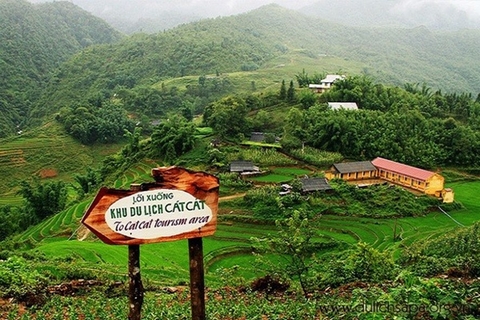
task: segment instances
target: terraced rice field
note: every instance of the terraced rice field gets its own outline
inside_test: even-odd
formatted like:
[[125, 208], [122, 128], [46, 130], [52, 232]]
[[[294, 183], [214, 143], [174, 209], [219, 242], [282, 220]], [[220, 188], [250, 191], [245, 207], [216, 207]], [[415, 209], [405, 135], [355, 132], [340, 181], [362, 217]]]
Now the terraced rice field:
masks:
[[[465, 205], [465, 209], [449, 213], [454, 220], [438, 211], [423, 217], [391, 219], [378, 219], [342, 216], [324, 215], [312, 223], [311, 227], [316, 229], [320, 239], [328, 238], [349, 244], [365, 242], [381, 250], [387, 250], [397, 257], [401, 248], [422, 240], [439, 236], [454, 229], [471, 225], [480, 219], [480, 204], [475, 198], [480, 192], [480, 182], [464, 182], [450, 185], [455, 191], [457, 200]], [[125, 274], [127, 256], [125, 246], [109, 246], [89, 238], [84, 241], [78, 241], [76, 232], [80, 220], [91, 200], [86, 200], [72, 207], [25, 232], [19, 240], [29, 240], [38, 242], [38, 249], [53, 257], [73, 256], [85, 261], [100, 264], [105, 263], [112, 273]], [[274, 225], [255, 225], [231, 221], [218, 224], [215, 236], [204, 238], [204, 255], [207, 273], [214, 274], [219, 268], [232, 267], [238, 268], [245, 277], [255, 277], [254, 257], [250, 254], [252, 237], [267, 237], [277, 231]], [[188, 253], [186, 241], [176, 241], [142, 246], [142, 272], [154, 277], [162, 276], [166, 279], [175, 279], [182, 281], [188, 279]], [[114, 184], [116, 188], [129, 188], [130, 183], [142, 181], [151, 181], [150, 171], [155, 165], [143, 163], [123, 174], [125, 175]]]

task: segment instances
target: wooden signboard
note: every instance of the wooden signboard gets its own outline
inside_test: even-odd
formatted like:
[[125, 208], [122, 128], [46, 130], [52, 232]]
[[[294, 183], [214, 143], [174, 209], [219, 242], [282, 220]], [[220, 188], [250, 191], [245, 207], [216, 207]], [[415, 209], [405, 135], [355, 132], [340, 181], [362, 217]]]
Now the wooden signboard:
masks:
[[197, 238], [212, 235], [216, 231], [217, 218], [219, 182], [215, 176], [202, 172], [196, 172], [178, 167], [170, 167], [166, 168], [154, 168], [151, 173], [156, 182], [139, 185], [139, 190], [122, 190], [101, 188], [82, 219], [82, 223], [103, 241], [108, 244], [126, 245], [143, 244], [184, 239]]
[[82, 223], [105, 243], [117, 245], [128, 245], [129, 251], [129, 320], [140, 320], [143, 301], [143, 286], [140, 274], [140, 244], [188, 239], [190, 262], [190, 280], [192, 315], [192, 320], [205, 320], [205, 307], [203, 253], [202, 237], [212, 235], [216, 231], [218, 204], [219, 180], [215, 176], [202, 172], [196, 172], [179, 167], [153, 168], [151, 173], [156, 182], [132, 185], [130, 190], [122, 190], [101, 188], [82, 219]]

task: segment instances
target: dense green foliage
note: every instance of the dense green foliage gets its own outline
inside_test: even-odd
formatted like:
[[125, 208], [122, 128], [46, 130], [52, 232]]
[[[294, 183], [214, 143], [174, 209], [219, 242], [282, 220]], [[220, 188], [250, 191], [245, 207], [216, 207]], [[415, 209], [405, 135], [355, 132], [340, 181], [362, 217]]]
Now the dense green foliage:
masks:
[[[477, 318], [479, 304], [475, 300], [476, 294], [480, 288], [478, 281], [474, 282], [469, 286], [453, 280], [421, 279], [405, 274], [396, 281], [383, 285], [370, 285], [362, 283], [356, 283], [342, 289], [335, 289], [307, 298], [291, 294], [287, 298], [283, 295], [268, 294], [264, 292], [253, 291], [250, 287], [237, 289], [229, 287], [206, 291], [206, 317], [213, 319], [247, 319], [251, 320], [274, 319], [357, 319], [361, 320], [374, 319], [448, 319], [471, 320]], [[69, 297], [55, 296], [43, 306], [23, 311], [13, 306], [0, 313], [6, 319], [43, 319], [48, 320], [59, 319], [72, 320], [85, 318], [102, 320], [127, 318], [128, 310], [128, 298], [119, 297], [97, 290], [80, 297]], [[186, 320], [191, 319], [190, 293], [186, 290], [172, 294], [168, 293], [146, 293], [142, 316], [144, 320], [173, 319]], [[401, 283], [407, 282], [408, 286]]]
[[312, 214], [333, 214], [341, 216], [370, 217], [377, 218], [419, 216], [427, 214], [432, 207], [440, 204], [437, 199], [426, 196], [417, 196], [399, 187], [391, 187], [387, 185], [374, 185], [367, 188], [358, 188], [354, 185], [350, 185], [341, 180], [330, 181], [333, 192], [302, 195], [298, 193], [301, 189], [301, 183], [291, 182], [293, 186], [298, 186], [294, 192], [284, 196], [279, 196], [280, 188], [272, 185], [255, 188], [248, 191], [243, 199], [244, 206], [252, 212], [255, 217], [266, 219], [276, 219], [288, 216], [286, 209], [297, 208], [303, 208]]
[[24, 301], [30, 296], [35, 296], [45, 292], [46, 288], [47, 279], [36, 270], [33, 267], [27, 260], [17, 257], [9, 257], [6, 261], [0, 260], [0, 286], [1, 298], [6, 297], [13, 297], [20, 301]]
[[21, 181], [21, 188], [19, 192], [27, 203], [25, 208], [28, 213], [32, 215], [32, 220], [37, 222], [56, 213], [57, 213], [64, 209], [67, 202], [67, 188], [65, 182], [61, 181], [49, 181], [41, 184], [37, 178], [33, 182]]
[[0, 80], [0, 138], [24, 128], [29, 120], [28, 115], [33, 102], [37, 99], [46, 80], [56, 67], [73, 55], [88, 46], [101, 43], [111, 43], [120, 39], [120, 34], [107, 25], [104, 21], [91, 15], [69, 2], [57, 2], [34, 5], [24, 0], [0, 0], [0, 72], [2, 76]]
[[[303, 142], [318, 149], [338, 152], [348, 158], [368, 160], [380, 156], [397, 161], [426, 168], [433, 168], [440, 165], [478, 166], [480, 159], [476, 156], [480, 151], [479, 121], [480, 117], [480, 103], [468, 94], [443, 94], [439, 91], [431, 93], [431, 89], [425, 86], [421, 89], [414, 85], [407, 85], [406, 90], [374, 83], [370, 78], [357, 76], [338, 81], [331, 90], [321, 95], [315, 106], [305, 110], [291, 109], [287, 117], [287, 123], [285, 127], [287, 147], [297, 147]], [[322, 102], [335, 101], [355, 102], [359, 105], [360, 111], [336, 110], [329, 110]]]
[[195, 144], [195, 134], [196, 130], [194, 125], [181, 116], [172, 116], [155, 127], [151, 137], [151, 151], [153, 158], [161, 158], [168, 162], [172, 163], [180, 156], [191, 150]]
[[24, 229], [24, 223], [26, 219], [26, 215], [21, 213], [20, 208], [12, 206], [0, 206], [0, 241], [2, 241], [9, 236], [14, 234]]
[[247, 134], [249, 128], [248, 123], [246, 118], [248, 110], [244, 99], [229, 96], [218, 101], [212, 104], [205, 110], [203, 119], [206, 124], [214, 129], [219, 136], [224, 137], [236, 137], [239, 135]]
[[121, 106], [110, 103], [95, 106], [91, 105], [87, 107], [63, 108], [56, 118], [63, 124], [67, 132], [83, 144], [92, 144], [97, 142], [104, 143], [111, 143], [116, 142], [122, 139], [126, 131], [132, 131], [135, 125], [132, 120], [128, 119], [125, 109]]
[[478, 222], [471, 227], [454, 233], [447, 234], [438, 239], [422, 242], [415, 245], [405, 251], [401, 260], [405, 265], [410, 267], [416, 273], [423, 276], [431, 276], [440, 273], [448, 272], [454, 276], [478, 277], [480, 274], [480, 254], [479, 250], [480, 238], [480, 223]]

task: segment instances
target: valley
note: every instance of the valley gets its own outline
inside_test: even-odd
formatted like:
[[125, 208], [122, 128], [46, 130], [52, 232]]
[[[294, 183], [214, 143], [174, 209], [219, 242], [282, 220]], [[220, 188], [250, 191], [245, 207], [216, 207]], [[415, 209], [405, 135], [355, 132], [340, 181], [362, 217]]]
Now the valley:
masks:
[[[133, 183], [152, 183], [151, 168], [175, 166], [213, 174], [220, 180], [218, 222], [214, 236], [203, 237], [207, 310], [210, 319], [353, 319], [392, 318], [473, 319], [480, 316], [480, 256], [478, 250], [480, 243], [480, 116], [478, 30], [432, 31], [425, 28], [357, 27], [335, 24], [272, 4], [241, 15], [201, 20], [153, 34], [122, 35], [102, 21], [70, 3], [32, 4], [24, 1], [0, 0], [0, 113], [0, 319], [106, 319], [127, 318], [128, 251], [125, 245], [105, 245], [80, 222], [100, 187], [128, 190]], [[188, 242], [184, 240], [141, 245], [141, 271], [146, 297], [142, 312], [145, 319], [188, 319], [190, 314]], [[386, 183], [358, 186], [326, 174], [333, 164], [371, 161], [379, 156], [442, 176], [455, 201], [451, 202]], [[116, 223], [113, 231], [188, 223], [188, 218], [130, 224]], [[179, 209], [151, 205], [134, 209], [148, 215]], [[306, 179], [326, 182], [327, 189], [307, 190], [304, 185]], [[354, 308], [381, 303], [393, 308], [368, 310]], [[329, 77], [337, 79], [324, 90], [312, 90]], [[112, 220], [125, 215], [126, 207], [111, 213]], [[358, 106], [353, 109], [332, 107], [331, 102]], [[201, 209], [202, 202], [188, 202], [189, 209]], [[199, 216], [192, 223], [208, 222], [208, 216]], [[234, 163], [239, 164], [240, 171], [231, 170]], [[402, 178], [412, 183], [415, 177]]]

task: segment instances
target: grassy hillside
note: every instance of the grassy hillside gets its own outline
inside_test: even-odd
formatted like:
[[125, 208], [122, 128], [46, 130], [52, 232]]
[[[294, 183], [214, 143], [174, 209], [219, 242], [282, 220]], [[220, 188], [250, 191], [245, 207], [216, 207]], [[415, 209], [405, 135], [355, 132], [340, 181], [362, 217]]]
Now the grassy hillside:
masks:
[[13, 204], [18, 203], [20, 198], [16, 193], [19, 181], [29, 179], [34, 175], [49, 179], [61, 179], [65, 181], [71, 181], [74, 174], [83, 173], [86, 167], [98, 167], [105, 156], [114, 153], [120, 149], [120, 144], [86, 146], [81, 144], [66, 134], [57, 122], [48, 122], [43, 126], [16, 136], [0, 140], [0, 160], [2, 176], [2, 183], [0, 187], [0, 192], [3, 196], [0, 200], [0, 205]]
[[69, 2], [64, 1], [34, 5], [24, 0], [0, 0], [0, 72], [1, 76], [0, 81], [0, 138], [19, 130], [18, 124], [23, 128], [27, 122], [27, 116], [32, 103], [36, 98], [46, 79], [55, 68], [74, 54], [87, 47], [94, 44], [115, 42], [121, 38], [120, 33], [114, 30], [104, 22]]

